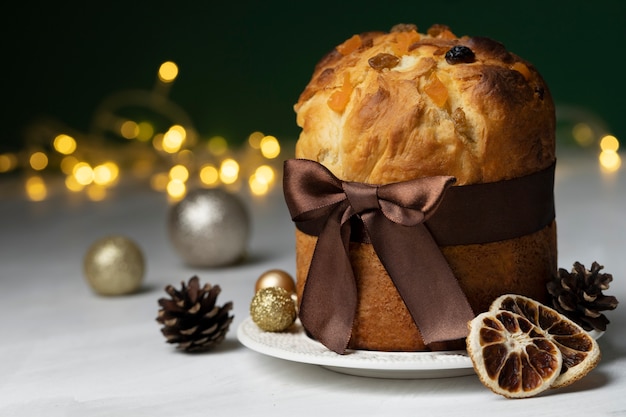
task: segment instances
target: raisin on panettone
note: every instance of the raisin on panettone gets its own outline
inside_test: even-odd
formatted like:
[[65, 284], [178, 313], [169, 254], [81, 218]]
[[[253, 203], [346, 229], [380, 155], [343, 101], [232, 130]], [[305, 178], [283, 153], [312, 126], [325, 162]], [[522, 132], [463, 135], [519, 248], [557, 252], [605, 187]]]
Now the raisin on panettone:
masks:
[[193, 276], [186, 286], [183, 281], [181, 290], [176, 289], [170, 284], [164, 290], [170, 295], [171, 299], [162, 298], [157, 301], [161, 307], [158, 313], [157, 322], [163, 324], [161, 331], [166, 338], [168, 343], [177, 344], [178, 348], [187, 352], [199, 352], [209, 350], [222, 342], [234, 317], [228, 314], [233, 306], [231, 301], [221, 306], [215, 304], [221, 290], [219, 286], [213, 286], [207, 283], [200, 288], [199, 277]]
[[600, 272], [604, 267], [593, 261], [590, 271], [579, 262], [575, 262], [571, 273], [561, 267], [558, 271], [558, 275], [548, 282], [547, 288], [552, 298], [553, 307], [558, 311], [577, 323], [584, 329], [588, 331], [592, 330], [605, 331], [609, 320], [601, 311], [616, 309], [618, 302], [615, 296], [604, 296], [603, 291], [608, 289], [613, 275]]

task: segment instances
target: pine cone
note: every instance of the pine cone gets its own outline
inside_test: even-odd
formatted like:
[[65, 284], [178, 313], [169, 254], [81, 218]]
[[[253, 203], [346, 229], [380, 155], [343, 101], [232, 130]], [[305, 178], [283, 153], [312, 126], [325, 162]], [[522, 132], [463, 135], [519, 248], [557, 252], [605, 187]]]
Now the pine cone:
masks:
[[171, 299], [162, 298], [157, 301], [161, 307], [155, 320], [165, 326], [160, 330], [166, 338], [168, 343], [176, 343], [178, 348], [187, 352], [199, 352], [209, 350], [223, 341], [233, 319], [228, 313], [232, 308], [232, 301], [220, 307], [216, 305], [216, 300], [221, 290], [219, 286], [212, 286], [207, 283], [201, 289], [198, 277], [194, 276], [189, 281], [187, 286], [181, 281], [182, 288], [179, 292], [170, 284], [164, 290], [170, 295]]
[[571, 273], [562, 268], [558, 269], [558, 275], [548, 282], [547, 289], [552, 298], [553, 307], [588, 331], [593, 330], [605, 331], [609, 321], [601, 311], [612, 310], [617, 307], [618, 301], [614, 296], [607, 296], [603, 294], [603, 290], [608, 290], [613, 275], [599, 272], [604, 268], [595, 261], [592, 265], [591, 270], [587, 270], [581, 263], [575, 262]]

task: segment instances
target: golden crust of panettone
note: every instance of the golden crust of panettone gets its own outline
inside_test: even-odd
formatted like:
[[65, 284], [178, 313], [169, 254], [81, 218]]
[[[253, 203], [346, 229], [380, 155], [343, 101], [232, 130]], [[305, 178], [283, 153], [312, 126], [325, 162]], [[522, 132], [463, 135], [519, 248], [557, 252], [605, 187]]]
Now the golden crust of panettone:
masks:
[[[298, 124], [302, 129], [296, 147], [296, 157], [317, 160], [343, 180], [382, 184], [433, 175], [454, 175], [458, 185], [487, 182], [518, 177], [545, 168], [554, 161], [555, 123], [554, 105], [547, 85], [532, 64], [507, 51], [503, 45], [487, 38], [465, 37], [451, 39], [422, 34], [400, 58], [397, 66], [380, 70], [372, 68], [368, 61], [379, 54], [394, 54], [400, 30], [388, 33], [374, 32], [361, 35], [361, 47], [345, 56], [335, 49], [319, 62], [310, 81], [295, 106]], [[331, 109], [327, 103], [332, 94], [345, 84], [347, 72], [353, 89], [347, 106], [340, 112]], [[476, 55], [473, 63], [448, 64], [444, 55], [451, 47], [460, 45], [470, 48]], [[434, 75], [447, 89], [447, 99], [441, 107], [424, 91]]]
[[[372, 32], [360, 35], [360, 47], [344, 56], [335, 49], [318, 63], [311, 79], [295, 106], [298, 124], [302, 130], [296, 145], [296, 157], [319, 161], [342, 180], [384, 184], [435, 175], [453, 175], [459, 185], [491, 182], [523, 176], [547, 167], [555, 161], [555, 110], [548, 87], [532, 64], [507, 51], [502, 44], [485, 38], [453, 36], [449, 29], [440, 25], [419, 36], [403, 53], [398, 53], [399, 34], [413, 29], [412, 25], [402, 25], [388, 33]], [[485, 311], [493, 299], [504, 293], [518, 293], [544, 301], [547, 281], [556, 269], [556, 226], [554, 222], [545, 228], [528, 236], [493, 243], [445, 247], [441, 248], [475, 313]], [[428, 349], [371, 245], [351, 243], [350, 254], [359, 293], [358, 307], [350, 347], [358, 349], [412, 351]], [[296, 230], [296, 254], [298, 294], [302, 293], [316, 238]], [[457, 45], [469, 47], [475, 56], [473, 62], [451, 64], [446, 61], [446, 52]], [[349, 100], [342, 111], [333, 110], [327, 102], [348, 80], [352, 89]], [[368, 60], [380, 54], [397, 56], [397, 65], [381, 69], [372, 68]], [[426, 92], [434, 77], [445, 87], [445, 102], [438, 101]], [[458, 341], [428, 347], [441, 350], [464, 348]]]

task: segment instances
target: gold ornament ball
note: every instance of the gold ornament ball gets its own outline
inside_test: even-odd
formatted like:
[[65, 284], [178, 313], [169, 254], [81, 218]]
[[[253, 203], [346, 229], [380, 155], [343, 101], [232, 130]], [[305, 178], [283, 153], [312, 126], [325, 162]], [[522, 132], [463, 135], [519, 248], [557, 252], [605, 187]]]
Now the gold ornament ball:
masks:
[[85, 277], [93, 290], [97, 293], [103, 295], [122, 295], [136, 292], [141, 286], [144, 278], [145, 264], [143, 253], [135, 242], [123, 236], [110, 236], [99, 239], [92, 244], [85, 255], [83, 265]]
[[291, 297], [291, 294], [284, 289], [279, 287], [268, 287], [260, 290], [256, 293], [251, 302], [250, 309], [250, 315], [255, 324], [264, 331], [275, 332], [280, 332], [285, 330], [293, 324], [296, 318], [296, 311], [295, 304]]
[[272, 269], [265, 272], [257, 279], [255, 287], [255, 292], [258, 292], [260, 289], [272, 287], [279, 287], [284, 289], [291, 294], [296, 292], [296, 288], [294, 280], [290, 274], [282, 270], [278, 269]]

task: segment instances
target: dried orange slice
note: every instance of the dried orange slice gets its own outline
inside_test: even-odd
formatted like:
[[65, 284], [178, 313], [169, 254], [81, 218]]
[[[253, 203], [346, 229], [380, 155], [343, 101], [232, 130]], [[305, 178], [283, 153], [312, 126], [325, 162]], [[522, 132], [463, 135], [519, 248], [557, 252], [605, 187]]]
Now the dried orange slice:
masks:
[[540, 328], [545, 337], [556, 344], [562, 354], [563, 359], [562, 368], [559, 376], [552, 385], [555, 388], [567, 386], [583, 377], [597, 365], [601, 356], [599, 346], [595, 339], [577, 324], [555, 310], [540, 303], [530, 298], [518, 295], [502, 295], [492, 303], [490, 310], [493, 313], [504, 310], [512, 312], [523, 316], [536, 326]]
[[478, 315], [469, 322], [469, 334], [467, 338], [467, 349], [475, 370], [483, 384], [496, 393], [509, 398], [524, 398], [536, 395], [550, 388], [559, 375], [562, 365], [562, 355], [556, 344], [543, 335], [540, 329], [523, 316], [510, 311], [489, 311]]

